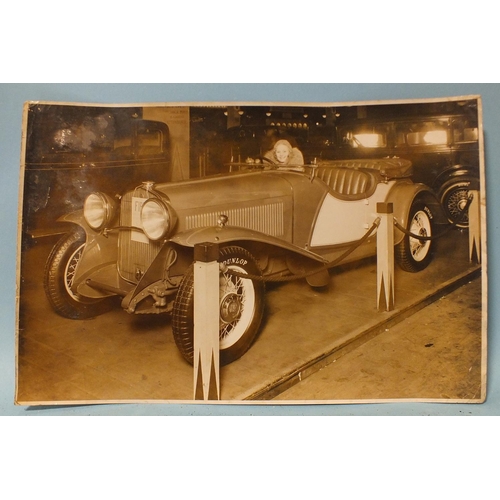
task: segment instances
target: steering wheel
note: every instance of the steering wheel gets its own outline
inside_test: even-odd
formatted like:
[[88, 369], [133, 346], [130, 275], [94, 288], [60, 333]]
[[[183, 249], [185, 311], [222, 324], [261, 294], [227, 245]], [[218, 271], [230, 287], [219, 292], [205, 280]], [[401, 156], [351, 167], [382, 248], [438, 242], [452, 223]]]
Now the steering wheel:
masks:
[[275, 168], [277, 168], [277, 164], [276, 164], [269, 158], [265, 156], [259, 156], [255, 157], [256, 160], [260, 160], [263, 162], [261, 163], [267, 164]]

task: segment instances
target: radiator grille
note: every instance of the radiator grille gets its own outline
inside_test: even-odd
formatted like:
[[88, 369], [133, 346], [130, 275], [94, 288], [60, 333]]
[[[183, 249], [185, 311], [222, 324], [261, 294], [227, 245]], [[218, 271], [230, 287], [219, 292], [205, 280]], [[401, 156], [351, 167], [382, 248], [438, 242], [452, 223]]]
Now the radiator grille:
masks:
[[283, 202], [263, 205], [231, 209], [220, 211], [207, 212], [186, 217], [186, 230], [202, 227], [217, 225], [218, 218], [222, 213], [228, 216], [228, 225], [243, 227], [264, 233], [271, 236], [282, 237], [284, 233], [283, 212]]
[[[151, 242], [134, 241], [133, 234], [138, 235], [143, 234], [137, 231], [127, 230], [121, 230], [119, 236], [119, 248], [118, 267], [121, 277], [129, 281], [136, 282], [149, 267], [161, 248], [161, 243]], [[132, 198], [148, 198], [148, 192], [141, 190], [137, 190], [133, 193], [128, 193], [122, 198], [121, 205], [120, 225], [128, 227], [132, 226]]]

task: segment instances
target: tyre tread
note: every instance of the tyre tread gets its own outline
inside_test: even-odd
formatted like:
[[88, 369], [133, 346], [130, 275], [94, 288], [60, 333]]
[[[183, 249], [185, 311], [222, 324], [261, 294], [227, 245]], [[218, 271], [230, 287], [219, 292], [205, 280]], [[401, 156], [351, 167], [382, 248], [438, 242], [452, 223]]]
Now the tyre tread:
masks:
[[77, 244], [85, 242], [85, 235], [82, 230], [76, 230], [63, 236], [55, 245], [49, 255], [45, 264], [43, 285], [46, 296], [53, 309], [61, 316], [70, 319], [81, 319], [93, 317], [108, 309], [105, 300], [97, 299], [91, 304], [80, 303], [71, 298], [64, 289], [64, 278], [62, 275], [62, 269], [65, 265], [64, 261], [67, 257], [68, 252]]

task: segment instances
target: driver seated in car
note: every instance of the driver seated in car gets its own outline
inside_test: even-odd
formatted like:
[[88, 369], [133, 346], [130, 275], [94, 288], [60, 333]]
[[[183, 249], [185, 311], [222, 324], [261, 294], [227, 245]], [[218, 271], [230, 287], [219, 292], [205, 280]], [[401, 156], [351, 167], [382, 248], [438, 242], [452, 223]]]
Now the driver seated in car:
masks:
[[304, 165], [304, 159], [301, 151], [297, 148], [292, 146], [289, 141], [282, 139], [277, 141], [272, 149], [265, 153], [264, 157], [270, 160], [271, 162], [279, 167], [283, 167], [300, 166]]

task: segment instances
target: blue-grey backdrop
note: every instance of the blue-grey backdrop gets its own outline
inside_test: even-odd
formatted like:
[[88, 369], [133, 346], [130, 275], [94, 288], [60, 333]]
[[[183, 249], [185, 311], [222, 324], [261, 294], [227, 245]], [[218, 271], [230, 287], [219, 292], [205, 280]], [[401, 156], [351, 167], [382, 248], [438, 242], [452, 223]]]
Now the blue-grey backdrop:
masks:
[[[500, 382], [499, 378], [500, 350], [498, 339], [499, 314], [495, 307], [497, 303], [500, 277], [497, 264], [500, 236], [496, 233], [500, 220], [499, 200], [496, 187], [500, 184], [500, 84], [0, 84], [0, 165], [1, 171], [0, 196], [0, 219], [2, 231], [0, 242], [0, 269], [2, 273], [0, 286], [0, 415], [238, 415], [458, 415], [500, 415]], [[17, 217], [22, 108], [25, 101], [49, 101], [95, 103], [147, 103], [208, 101], [281, 102], [342, 102], [349, 101], [429, 98], [480, 94], [483, 100], [486, 159], [488, 233], [489, 317], [488, 391], [486, 404], [478, 405], [415, 403], [355, 405], [299, 406], [195, 405], [131, 404], [41, 408], [18, 407], [13, 404], [15, 379], [15, 306]]]

